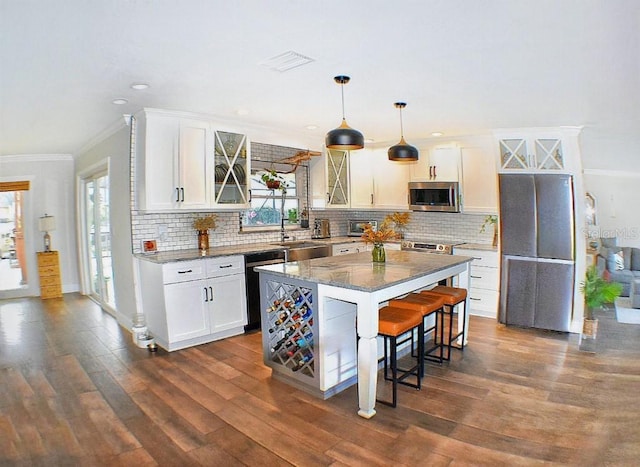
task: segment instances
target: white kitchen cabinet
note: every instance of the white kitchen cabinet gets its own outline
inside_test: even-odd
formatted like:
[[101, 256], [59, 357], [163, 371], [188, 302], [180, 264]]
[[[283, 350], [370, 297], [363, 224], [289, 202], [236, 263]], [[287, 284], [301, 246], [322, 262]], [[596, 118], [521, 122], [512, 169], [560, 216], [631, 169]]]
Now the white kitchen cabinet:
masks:
[[499, 164], [501, 172], [518, 171], [533, 172], [546, 171], [571, 172], [576, 170], [576, 161], [580, 158], [576, 139], [581, 129], [573, 127], [560, 127], [558, 128], [537, 128], [513, 130], [499, 130], [495, 132], [499, 148]]
[[138, 260], [140, 275], [140, 288], [143, 308], [148, 328], [160, 346], [170, 351], [204, 343], [243, 333], [247, 318], [244, 267], [244, 256], [238, 255], [174, 262], [161, 264], [143, 259]]
[[436, 144], [432, 142], [423, 143], [419, 145], [420, 157], [418, 161], [410, 164], [410, 175], [411, 181], [460, 181], [460, 149], [457, 142], [450, 142], [444, 143], [441, 141]]
[[332, 256], [336, 256], [349, 254], [353, 254], [362, 252], [367, 251], [367, 245], [363, 242], [346, 242], [332, 245]]
[[499, 277], [498, 254], [496, 250], [491, 249], [470, 249], [462, 247], [454, 247], [453, 253], [457, 255], [469, 256], [474, 258], [471, 264], [470, 278], [471, 282], [469, 292], [470, 315], [482, 316], [497, 319], [499, 292]]
[[350, 208], [350, 188], [349, 184], [350, 156], [350, 151], [337, 150], [333, 149], [326, 149], [325, 155], [326, 167], [326, 207], [343, 208]]
[[211, 206], [218, 208], [235, 208], [247, 206], [249, 201], [250, 156], [250, 143], [246, 135], [224, 131], [217, 130], [213, 132], [214, 142], [214, 151], [213, 170], [209, 180], [212, 187], [212, 193]]
[[351, 188], [351, 208], [365, 209], [369, 208], [384, 209], [408, 209], [408, 182], [410, 174], [410, 165], [404, 162], [388, 161], [387, 148], [382, 149], [365, 149], [351, 153], [350, 158]]
[[467, 213], [496, 214], [498, 210], [498, 199], [497, 166], [492, 144], [486, 140], [475, 142], [478, 144], [465, 145], [460, 148], [461, 156], [461, 174], [462, 212]]
[[209, 122], [186, 118], [161, 111], [146, 110], [136, 116], [137, 123], [136, 146], [136, 192], [138, 209], [149, 211], [158, 211], [188, 209], [193, 210], [206, 208], [209, 204], [208, 176], [209, 172], [208, 154], [212, 151], [212, 141]]

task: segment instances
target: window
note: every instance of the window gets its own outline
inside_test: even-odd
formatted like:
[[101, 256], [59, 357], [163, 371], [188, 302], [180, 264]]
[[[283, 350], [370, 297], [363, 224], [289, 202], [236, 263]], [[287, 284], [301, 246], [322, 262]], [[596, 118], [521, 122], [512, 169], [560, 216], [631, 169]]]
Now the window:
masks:
[[285, 188], [269, 189], [260, 176], [265, 173], [265, 169], [252, 169], [250, 180], [251, 199], [250, 208], [244, 211], [242, 218], [242, 228], [280, 226], [283, 215], [285, 223], [290, 225], [298, 223], [300, 200], [300, 195], [297, 188], [296, 177], [295, 173], [279, 173], [278, 175]]

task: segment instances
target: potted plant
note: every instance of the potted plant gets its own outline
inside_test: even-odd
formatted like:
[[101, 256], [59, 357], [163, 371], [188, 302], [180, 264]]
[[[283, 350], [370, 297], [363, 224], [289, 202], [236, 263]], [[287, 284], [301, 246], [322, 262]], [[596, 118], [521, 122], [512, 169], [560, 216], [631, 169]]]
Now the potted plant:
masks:
[[274, 170], [265, 171], [261, 176], [261, 179], [269, 189], [280, 189], [284, 191], [286, 188], [286, 183], [278, 173]]
[[480, 229], [480, 233], [484, 233], [489, 225], [493, 225], [493, 239], [492, 244], [494, 247], [497, 246], [498, 240], [498, 233], [497, 229], [498, 217], [497, 215], [487, 215], [484, 219], [484, 221]]
[[592, 265], [586, 270], [585, 280], [581, 282], [580, 290], [584, 295], [585, 309], [583, 327], [580, 344], [581, 350], [586, 350], [593, 351], [597, 333], [598, 321], [594, 313], [595, 309], [599, 308], [606, 303], [611, 303], [622, 293], [622, 285], [616, 282], [609, 282], [600, 276], [596, 265]]
[[209, 230], [215, 229], [217, 226], [216, 222], [217, 218], [216, 214], [211, 214], [211, 215], [200, 218], [195, 219], [193, 223], [193, 228], [197, 231], [198, 237], [198, 248], [204, 253], [208, 250], [209, 246]]
[[392, 221], [387, 215], [377, 230], [374, 230], [372, 224], [366, 224], [363, 229], [363, 233], [361, 237], [364, 242], [373, 244], [372, 257], [372, 261], [375, 263], [384, 263], [386, 260], [386, 254], [384, 248], [384, 242], [391, 240], [397, 237], [397, 233], [391, 228]]

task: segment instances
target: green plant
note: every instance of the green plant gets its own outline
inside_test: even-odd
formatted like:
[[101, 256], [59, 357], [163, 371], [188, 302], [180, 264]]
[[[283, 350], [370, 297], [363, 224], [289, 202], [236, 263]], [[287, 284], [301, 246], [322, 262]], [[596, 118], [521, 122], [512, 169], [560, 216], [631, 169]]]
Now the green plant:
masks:
[[609, 282], [602, 278], [599, 273], [596, 265], [592, 265], [586, 270], [585, 280], [581, 282], [580, 291], [584, 294], [585, 302], [585, 319], [594, 319], [594, 309], [601, 307], [603, 304], [612, 302], [622, 293], [622, 285], [615, 282]]
[[268, 188], [275, 189], [279, 189], [285, 192], [287, 184], [283, 177], [282, 177], [273, 169], [268, 171], [262, 172], [261, 179], [265, 184]]
[[497, 225], [498, 220], [498, 216], [496, 215], [487, 215], [484, 219], [484, 221], [480, 229], [480, 233], [484, 233], [489, 225]]

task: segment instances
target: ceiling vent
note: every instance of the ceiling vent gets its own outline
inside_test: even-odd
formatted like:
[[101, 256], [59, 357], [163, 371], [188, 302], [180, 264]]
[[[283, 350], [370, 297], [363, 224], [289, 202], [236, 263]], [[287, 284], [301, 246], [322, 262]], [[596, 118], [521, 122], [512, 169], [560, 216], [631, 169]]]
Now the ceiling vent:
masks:
[[305, 65], [314, 61], [313, 59], [293, 51], [288, 51], [273, 57], [271, 57], [260, 64], [278, 72], [285, 72], [298, 67]]

